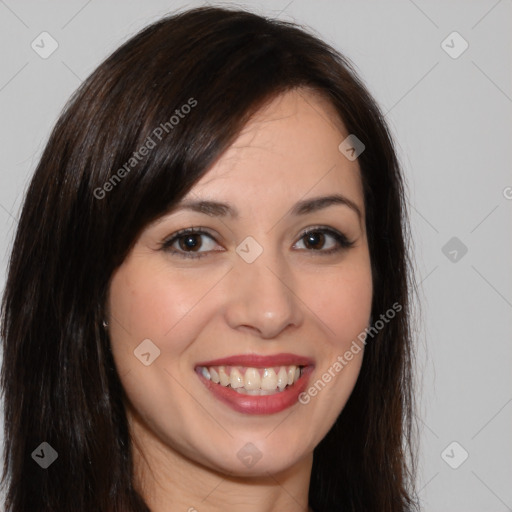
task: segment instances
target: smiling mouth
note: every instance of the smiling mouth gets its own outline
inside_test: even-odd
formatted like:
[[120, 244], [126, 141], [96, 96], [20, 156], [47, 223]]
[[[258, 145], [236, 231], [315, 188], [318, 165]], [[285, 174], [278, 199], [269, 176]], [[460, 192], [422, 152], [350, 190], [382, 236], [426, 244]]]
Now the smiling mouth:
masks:
[[241, 366], [234, 366], [220, 365], [218, 366], [200, 366], [196, 367], [196, 371], [209, 381], [213, 383], [226, 388], [230, 388], [243, 395], [264, 396], [281, 393], [292, 386], [299, 380], [303, 373], [305, 365], [286, 365], [262, 368]]

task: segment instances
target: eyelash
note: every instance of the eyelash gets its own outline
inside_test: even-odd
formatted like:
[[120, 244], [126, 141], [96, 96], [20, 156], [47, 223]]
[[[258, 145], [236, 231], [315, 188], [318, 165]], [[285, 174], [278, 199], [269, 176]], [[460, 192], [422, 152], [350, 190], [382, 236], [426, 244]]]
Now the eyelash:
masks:
[[[161, 250], [165, 251], [183, 258], [198, 259], [209, 254], [210, 251], [200, 252], [189, 252], [172, 249], [172, 245], [181, 238], [185, 237], [185, 235], [205, 235], [216, 242], [212, 235], [200, 227], [194, 228], [192, 227], [183, 229], [175, 233], [169, 238], [163, 241], [160, 246]], [[320, 226], [307, 228], [300, 233], [299, 240], [303, 239], [307, 235], [311, 233], [321, 233], [331, 235], [338, 244], [338, 247], [332, 248], [328, 250], [324, 250], [304, 249], [308, 252], [313, 252], [325, 256], [333, 254], [350, 248], [354, 246], [355, 242], [350, 240], [343, 234], [333, 229]]]

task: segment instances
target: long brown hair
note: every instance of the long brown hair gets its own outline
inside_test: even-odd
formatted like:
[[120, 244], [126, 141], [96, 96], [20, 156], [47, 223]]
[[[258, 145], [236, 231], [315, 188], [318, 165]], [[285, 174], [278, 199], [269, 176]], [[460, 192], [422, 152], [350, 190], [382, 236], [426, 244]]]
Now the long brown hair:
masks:
[[[6, 490], [5, 512], [111, 511], [138, 512], [150, 510], [134, 488], [130, 437], [122, 402], [123, 390], [114, 365], [107, 335], [101, 325], [110, 277], [125, 258], [142, 229], [178, 202], [231, 144], [254, 112], [282, 92], [301, 87], [312, 88], [330, 100], [349, 132], [355, 134], [367, 147], [358, 159], [362, 177], [373, 279], [372, 315], [374, 319], [398, 302], [403, 310], [368, 342], [359, 378], [349, 400], [333, 427], [315, 450], [309, 497], [315, 511], [412, 511], [416, 505], [414, 490], [415, 463], [412, 378], [412, 348], [409, 318], [412, 279], [406, 246], [409, 236], [403, 179], [388, 128], [380, 111], [346, 57], [295, 24], [269, 19], [238, 9], [203, 7], [169, 16], [148, 27], [120, 47], [96, 69], [71, 98], [53, 130], [27, 192], [11, 256], [2, 307], [3, 360], [1, 382], [5, 412], [5, 457], [2, 482]], [[36, 463], [32, 453], [45, 441], [58, 453], [58, 459], [45, 470]], [[150, 138], [156, 143], [149, 151], [141, 151]], [[161, 139], [156, 140], [155, 128], [161, 127]]]

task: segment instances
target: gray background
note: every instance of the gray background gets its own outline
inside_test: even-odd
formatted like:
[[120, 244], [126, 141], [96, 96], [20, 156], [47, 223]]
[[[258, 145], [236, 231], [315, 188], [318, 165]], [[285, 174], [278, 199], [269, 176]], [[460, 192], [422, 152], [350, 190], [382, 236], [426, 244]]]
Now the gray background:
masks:
[[[418, 329], [418, 396], [420, 401], [421, 453], [418, 487], [426, 511], [497, 512], [512, 510], [512, 379], [511, 375], [512, 289], [511, 254], [512, 224], [511, 121], [512, 101], [511, 64], [512, 4], [511, 0], [451, 1], [400, 0], [386, 1], [334, 1], [279, 0], [238, 2], [260, 13], [308, 25], [356, 63], [358, 71], [382, 107], [397, 143], [408, 185], [421, 312], [416, 314]], [[141, 28], [172, 10], [202, 5], [207, 2], [153, 1], [28, 1], [0, 0], [0, 174], [0, 285], [3, 289], [8, 255], [26, 186], [62, 106], [79, 84], [112, 51]], [[52, 55], [44, 60], [30, 46], [46, 30], [60, 45]], [[459, 53], [464, 41], [452, 36], [443, 42], [455, 30], [470, 46], [455, 59], [444, 50]], [[456, 470], [451, 467], [460, 464], [466, 451], [470, 455]]]

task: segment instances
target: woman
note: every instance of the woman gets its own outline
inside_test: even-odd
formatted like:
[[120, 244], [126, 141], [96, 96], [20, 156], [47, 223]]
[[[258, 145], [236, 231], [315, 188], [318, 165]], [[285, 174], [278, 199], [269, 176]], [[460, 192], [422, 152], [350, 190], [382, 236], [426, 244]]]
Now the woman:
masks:
[[267, 19], [244, 11], [205, 7], [168, 17], [147, 28], [116, 51], [79, 88], [56, 125], [29, 187], [13, 248], [3, 306], [3, 349], [2, 386], [5, 404], [5, 508], [8, 512], [35, 511], [298, 511], [406, 511], [417, 506], [414, 495], [413, 402], [411, 378], [412, 349], [409, 322], [410, 269], [405, 248], [408, 234], [402, 178], [389, 133], [377, 106], [342, 55], [293, 24]]

